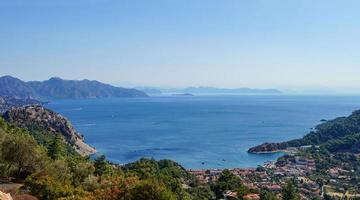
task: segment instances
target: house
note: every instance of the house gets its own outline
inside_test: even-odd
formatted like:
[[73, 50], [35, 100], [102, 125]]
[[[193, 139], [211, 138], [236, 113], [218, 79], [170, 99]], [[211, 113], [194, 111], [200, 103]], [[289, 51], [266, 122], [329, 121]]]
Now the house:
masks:
[[297, 156], [295, 156], [295, 162], [296, 166], [302, 169], [314, 169], [315, 167], [315, 160], [311, 159], [306, 159], [308, 158]]

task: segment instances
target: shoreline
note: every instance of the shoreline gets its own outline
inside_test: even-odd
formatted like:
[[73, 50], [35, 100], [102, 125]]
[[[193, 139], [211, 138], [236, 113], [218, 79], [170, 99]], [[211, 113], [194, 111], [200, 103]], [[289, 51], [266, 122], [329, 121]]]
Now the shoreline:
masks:
[[280, 153], [291, 153], [291, 151], [289, 150], [275, 150], [271, 151], [266, 151], [252, 152], [247, 152], [250, 154], [265, 154]]
[[[240, 169], [243, 170], [253, 170], [257, 168], [259, 166], [263, 166], [267, 164], [268, 163], [275, 163], [280, 156], [279, 157], [273, 160], [267, 160], [255, 166], [245, 166], [225, 167], [221, 167], [215, 168], [217, 167], [210, 168], [212, 167], [206, 168], [207, 167], [201, 168], [190, 168], [184, 167], [184, 165], [179, 163], [175, 160], [172, 160], [183, 166], [186, 171], [209, 171], [207, 170], [213, 171], [232, 170]], [[264, 154], [271, 154], [282, 153], [287, 154], [294, 153], [294, 151], [292, 150], [288, 150], [283, 150], [266, 151], [258, 152], [246, 152], [249, 154], [259, 155]], [[106, 156], [107, 155], [100, 152], [102, 151], [98, 151], [95, 147], [89, 144], [88, 145], [96, 150], [97, 151], [86, 156], [89, 156], [93, 158], [91, 159], [95, 159], [101, 155], [105, 155]], [[134, 163], [132, 162], [122, 163], [118, 163], [110, 160], [108, 160], [112, 165], [121, 167], [131, 163]], [[163, 160], [165, 159], [156, 159], [152, 157], [139, 157], [135, 162], [142, 158], [151, 159], [155, 159], [156, 161]]]

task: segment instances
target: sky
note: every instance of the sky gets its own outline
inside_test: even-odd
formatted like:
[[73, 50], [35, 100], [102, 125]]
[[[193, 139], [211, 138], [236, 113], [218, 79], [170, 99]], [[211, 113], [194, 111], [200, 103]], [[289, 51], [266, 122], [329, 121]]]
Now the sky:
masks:
[[24, 80], [44, 80], [54, 76], [70, 79], [94, 79], [109, 83], [138, 86], [184, 87], [188, 86], [243, 87], [266, 88], [360, 90], [360, 1], [355, 0], [196, 0], [37, 0], [0, 0], [0, 75], [12, 75]]

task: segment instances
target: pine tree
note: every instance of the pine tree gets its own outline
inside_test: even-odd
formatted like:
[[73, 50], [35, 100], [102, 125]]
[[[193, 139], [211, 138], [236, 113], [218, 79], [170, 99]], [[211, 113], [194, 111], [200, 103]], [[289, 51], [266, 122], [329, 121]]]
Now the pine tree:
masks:
[[53, 140], [49, 147], [48, 154], [51, 158], [55, 160], [60, 158], [64, 154], [62, 144], [62, 140], [60, 136], [56, 136]]
[[288, 181], [286, 185], [283, 187], [282, 192], [282, 196], [283, 200], [300, 200], [300, 195], [299, 195], [297, 190], [293, 182], [294, 181]]
[[105, 155], [101, 155], [100, 157], [96, 158], [94, 165], [95, 169], [95, 170], [94, 174], [100, 176], [100, 177], [104, 174], [107, 169], [107, 167], [108, 163], [107, 163]]

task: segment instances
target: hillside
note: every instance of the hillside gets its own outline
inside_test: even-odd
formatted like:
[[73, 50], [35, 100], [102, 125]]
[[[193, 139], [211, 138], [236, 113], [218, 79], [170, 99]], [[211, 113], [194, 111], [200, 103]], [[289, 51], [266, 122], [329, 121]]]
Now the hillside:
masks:
[[5, 96], [22, 99], [32, 99], [36, 98], [36, 94], [35, 92], [26, 82], [22, 81], [19, 79], [9, 76], [2, 76], [4, 77], [0, 77], [0, 96]]
[[[75, 153], [67, 150], [68, 144], [59, 141], [57, 137], [50, 137], [48, 143], [44, 144], [34, 137], [33, 130], [29, 131], [8, 123], [0, 117], [0, 186], [7, 185], [15, 185], [15, 182], [9, 182], [9, 180], [15, 180], [19, 186], [16, 191], [12, 190], [9, 191], [0, 187], [0, 198], [9, 192], [16, 199], [34, 199], [55, 200], [59, 199], [96, 200], [102, 199], [107, 200], [125, 199], [132, 200], [152, 199], [155, 200], [201, 200], [208, 196], [212, 197], [213, 195], [209, 188], [199, 185], [196, 181], [194, 176], [188, 173], [185, 169], [175, 162], [168, 160], [164, 160], [156, 161], [152, 159], [142, 159], [133, 163], [128, 164], [123, 167], [109, 163], [103, 155], [93, 161], [87, 157], [82, 157]], [[8, 194], [7, 198], [11, 198]]]
[[279, 143], [266, 143], [249, 149], [249, 153], [256, 153], [276, 151], [280, 150], [284, 150], [289, 147], [298, 147], [306, 145], [319, 145], [323, 146], [329, 150], [344, 151], [351, 151], [355, 152], [360, 150], [358, 133], [360, 133], [360, 110], [353, 112], [350, 116], [337, 118], [333, 120], [327, 121], [315, 127], [315, 130], [310, 132], [302, 138]]
[[97, 151], [92, 147], [91, 147], [84, 142], [84, 137], [74, 129], [70, 122], [64, 117], [39, 105], [32, 105], [28, 106], [20, 107], [15, 107], [11, 109], [4, 113], [3, 118], [11, 124], [30, 130], [34, 130], [52, 133], [54, 135], [59, 135], [65, 139], [66, 143], [72, 146], [79, 154], [84, 155], [89, 155], [94, 153]]
[[0, 96], [0, 114], [5, 112], [10, 109], [14, 107], [18, 107], [26, 105], [35, 105], [33, 104], [41, 105], [45, 103], [32, 99], [21, 99], [4, 96]]
[[81, 99], [98, 98], [121, 97], [147, 97], [146, 93], [135, 89], [131, 89], [118, 87], [113, 86], [96, 81], [84, 80], [64, 80], [60, 78], [55, 77], [45, 81], [35, 81], [25, 82], [19, 79], [9, 76], [0, 77], [0, 96], [7, 96], [15, 98], [30, 99], [52, 100], [53, 99]]

